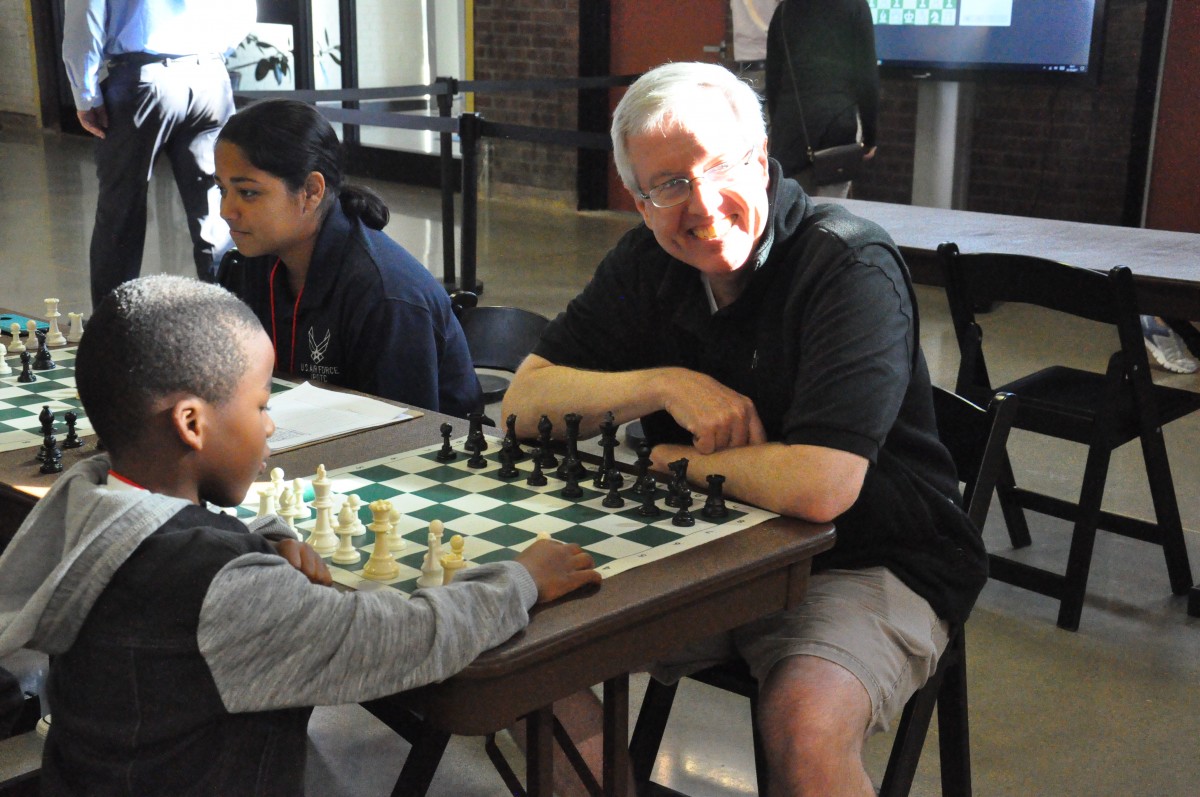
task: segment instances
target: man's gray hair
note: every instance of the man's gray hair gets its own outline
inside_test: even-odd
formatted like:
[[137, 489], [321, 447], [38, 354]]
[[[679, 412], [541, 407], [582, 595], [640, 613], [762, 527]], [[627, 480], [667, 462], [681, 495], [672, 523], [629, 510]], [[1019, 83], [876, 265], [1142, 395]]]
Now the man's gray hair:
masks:
[[76, 361], [76, 385], [89, 420], [106, 446], [115, 451], [138, 438], [154, 400], [177, 393], [191, 394], [217, 405], [231, 398], [250, 365], [245, 348], [245, 332], [263, 329], [256, 315], [238, 297], [219, 286], [184, 277], [157, 274], [123, 283], [104, 299], [92, 315], [78, 349]]
[[668, 121], [679, 121], [685, 124], [691, 115], [721, 113], [721, 109], [712, 107], [713, 95], [718, 95], [724, 99], [732, 116], [731, 123], [742, 129], [748, 146], [759, 146], [766, 136], [766, 127], [760, 98], [751, 86], [720, 65], [696, 62], [667, 63], [648, 71], [630, 86], [614, 112], [611, 133], [617, 170], [626, 187], [637, 194], [641, 191], [628, 156], [627, 144], [629, 137], [663, 129]]

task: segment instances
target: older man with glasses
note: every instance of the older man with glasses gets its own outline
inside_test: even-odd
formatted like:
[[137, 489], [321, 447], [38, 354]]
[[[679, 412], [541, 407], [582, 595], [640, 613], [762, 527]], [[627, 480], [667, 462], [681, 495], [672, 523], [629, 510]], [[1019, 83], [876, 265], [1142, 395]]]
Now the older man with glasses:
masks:
[[768, 155], [760, 101], [751, 88], [718, 65], [679, 63], [652, 69], [630, 88], [615, 111], [612, 132], [617, 167], [644, 220], [604, 258], [590, 284], [549, 327], [504, 397], [504, 414], [516, 413], [518, 433], [533, 435], [540, 414], [581, 413], [584, 428], [596, 428], [608, 410], [621, 422], [641, 417], [656, 470], [683, 456], [690, 460], [689, 477], [703, 485], [706, 474], [724, 474], [726, 491], [744, 501], [784, 514], [837, 525], [838, 542], [818, 558], [805, 602], [654, 665], [654, 675], [668, 681], [733, 654], [745, 657], [760, 684], [760, 723], [766, 745], [772, 794], [869, 795], [874, 791], [860, 759], [865, 736], [887, 728], [934, 669], [947, 641], [948, 624], [964, 622], [986, 578], [986, 558], [979, 535], [959, 507], [955, 467], [936, 436], [929, 376], [919, 345], [916, 300], [900, 254], [884, 230], [833, 205], [816, 206]]

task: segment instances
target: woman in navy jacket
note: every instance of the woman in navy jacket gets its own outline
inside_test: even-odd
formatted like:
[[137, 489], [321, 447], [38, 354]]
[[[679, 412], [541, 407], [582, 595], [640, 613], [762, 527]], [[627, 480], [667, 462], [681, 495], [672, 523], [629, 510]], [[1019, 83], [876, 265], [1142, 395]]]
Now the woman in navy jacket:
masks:
[[310, 105], [290, 100], [266, 100], [238, 112], [222, 129], [216, 147], [216, 179], [221, 192], [221, 211], [237, 247], [222, 262], [218, 281], [252, 306], [275, 345], [276, 369], [311, 381], [328, 382], [419, 407], [459, 416], [482, 409], [482, 395], [463, 333], [443, 287], [410, 253], [382, 232], [390, 213], [381, 198], [363, 187], [344, 184], [340, 142], [328, 121]]

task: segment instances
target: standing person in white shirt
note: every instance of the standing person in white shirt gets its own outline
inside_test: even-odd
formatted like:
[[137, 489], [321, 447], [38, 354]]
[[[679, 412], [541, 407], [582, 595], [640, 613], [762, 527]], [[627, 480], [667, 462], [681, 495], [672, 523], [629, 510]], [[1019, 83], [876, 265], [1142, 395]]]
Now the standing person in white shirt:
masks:
[[65, 0], [63, 56], [81, 125], [99, 139], [95, 153], [99, 183], [98, 200], [90, 251], [91, 296], [94, 308], [116, 285], [139, 276], [146, 232], [148, 187], [154, 162], [161, 151], [169, 158], [187, 218], [198, 277], [212, 281], [221, 257], [231, 244], [227, 227], [219, 215], [219, 194], [215, 188], [213, 147], [219, 130], [235, 110], [224, 58], [244, 37], [256, 18], [255, 0]]

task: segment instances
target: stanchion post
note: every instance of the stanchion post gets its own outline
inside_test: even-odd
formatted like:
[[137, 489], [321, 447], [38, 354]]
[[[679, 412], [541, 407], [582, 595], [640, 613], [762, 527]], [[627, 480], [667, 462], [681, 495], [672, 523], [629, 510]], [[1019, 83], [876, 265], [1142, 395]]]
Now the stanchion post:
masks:
[[476, 113], [465, 113], [460, 116], [459, 132], [462, 161], [462, 202], [461, 265], [461, 289], [483, 295], [483, 284], [476, 279], [476, 258], [478, 211], [478, 158], [481, 122], [481, 116]]
[[[443, 285], [449, 290], [454, 290], [457, 286], [455, 258], [455, 219], [454, 196], [455, 166], [453, 156], [452, 135], [451, 131], [442, 131], [439, 136], [440, 148], [443, 260]], [[453, 98], [458, 92], [457, 80], [450, 77], [438, 77], [435, 82], [448, 84], [445, 92], [435, 95], [440, 118], [450, 119], [452, 110]]]

